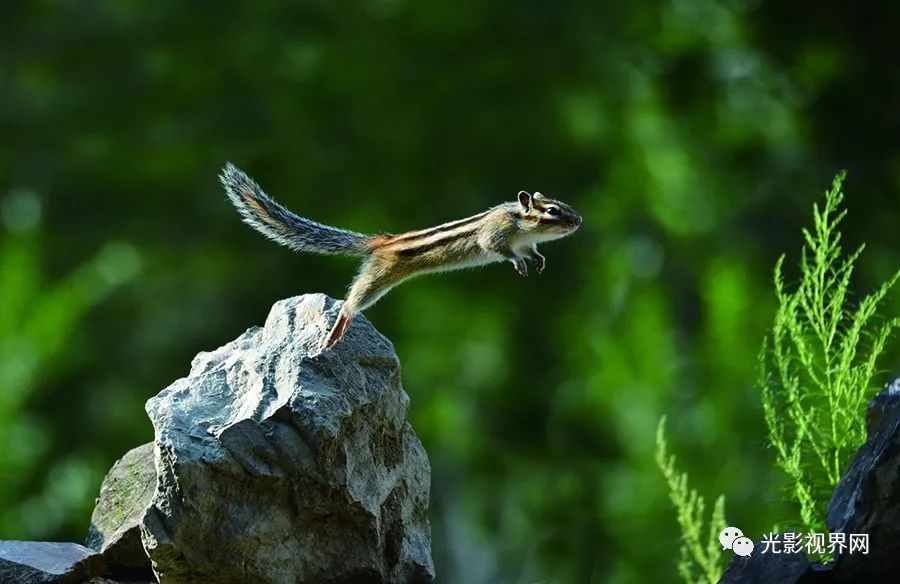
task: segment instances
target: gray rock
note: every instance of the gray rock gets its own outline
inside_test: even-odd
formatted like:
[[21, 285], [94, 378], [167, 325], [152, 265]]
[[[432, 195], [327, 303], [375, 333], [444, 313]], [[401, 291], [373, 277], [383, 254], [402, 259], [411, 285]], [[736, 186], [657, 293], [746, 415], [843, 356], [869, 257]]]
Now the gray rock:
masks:
[[142, 544], [140, 526], [146, 509], [152, 501], [156, 486], [156, 475], [153, 443], [148, 443], [130, 451], [117, 461], [105, 478], [101, 487], [101, 492], [93, 513], [86, 546], [104, 554], [110, 570], [113, 574], [134, 576], [151, 571], [151, 564]]
[[720, 580], [718, 584], [796, 584], [810, 572], [811, 566], [805, 553], [763, 553], [765, 546], [761, 540], [755, 542], [752, 554], [748, 557], [735, 556]]
[[841, 582], [872, 581], [894, 581], [900, 568], [900, 554], [897, 546], [900, 541], [900, 440], [900, 378], [876, 396], [869, 405], [867, 416], [867, 442], [858, 450], [835, 490], [829, 503], [826, 521], [830, 532], [869, 535], [869, 553], [844, 553], [837, 558], [834, 568], [836, 579]]
[[231, 343], [195, 358], [188, 377], [178, 380], [146, 404], [155, 432], [156, 492], [142, 524], [143, 541], [161, 583], [413, 583], [433, 581], [427, 513], [430, 470], [425, 450], [405, 419], [409, 398], [401, 387], [399, 362], [391, 344], [364, 317], [357, 317], [344, 339], [332, 350], [320, 354], [319, 348], [340, 306], [324, 295], [307, 295], [276, 302], [263, 328], [252, 328]]
[[0, 582], [7, 584], [67, 584], [84, 582], [96, 576], [102, 576], [105, 572], [106, 566], [103, 557], [94, 551], [74, 543], [7, 541], [0, 541]]

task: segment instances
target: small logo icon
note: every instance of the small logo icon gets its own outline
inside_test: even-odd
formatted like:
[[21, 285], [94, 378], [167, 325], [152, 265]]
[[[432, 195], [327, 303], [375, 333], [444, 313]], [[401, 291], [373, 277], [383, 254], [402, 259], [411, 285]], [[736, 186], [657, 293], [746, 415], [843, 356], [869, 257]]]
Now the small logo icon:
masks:
[[752, 553], [754, 546], [753, 542], [749, 538], [741, 536], [735, 539], [732, 544], [732, 549], [737, 556], [749, 557]]
[[723, 547], [723, 549], [732, 549], [733, 541], [737, 538], [743, 536], [743, 532], [739, 529], [735, 527], [727, 527], [721, 531], [719, 535], [719, 540]]
[[719, 533], [719, 540], [724, 549], [731, 549], [736, 555], [746, 557], [751, 556], [754, 546], [752, 540], [744, 536], [742, 531], [735, 527], [727, 527]]

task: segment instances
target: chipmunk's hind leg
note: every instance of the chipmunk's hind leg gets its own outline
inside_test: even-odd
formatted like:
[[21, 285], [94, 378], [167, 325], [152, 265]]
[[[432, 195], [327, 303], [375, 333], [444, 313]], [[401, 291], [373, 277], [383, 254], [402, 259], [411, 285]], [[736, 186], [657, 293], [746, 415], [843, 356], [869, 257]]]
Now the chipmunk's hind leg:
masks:
[[325, 343], [325, 348], [329, 349], [342, 339], [350, 325], [355, 315], [346, 313], [342, 309], [338, 316], [337, 320], [333, 326]]
[[326, 349], [330, 348], [340, 341], [348, 329], [355, 315], [372, 305], [400, 281], [392, 274], [377, 264], [371, 262], [365, 264], [352, 285], [335, 323], [330, 332], [325, 344]]

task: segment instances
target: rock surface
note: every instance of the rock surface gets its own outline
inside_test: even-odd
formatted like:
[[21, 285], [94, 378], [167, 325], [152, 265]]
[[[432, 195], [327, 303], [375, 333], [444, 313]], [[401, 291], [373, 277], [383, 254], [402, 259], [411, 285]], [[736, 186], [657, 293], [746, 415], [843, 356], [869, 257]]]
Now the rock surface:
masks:
[[87, 582], [90, 584], [158, 584], [154, 577], [152, 580], [135, 580], [130, 578], [126, 580], [113, 580], [106, 578], [93, 578]]
[[140, 527], [145, 511], [153, 499], [156, 485], [156, 475], [153, 443], [148, 443], [130, 451], [117, 461], [105, 478], [92, 517], [86, 545], [104, 555], [111, 573], [123, 576], [150, 575], [151, 564], [142, 544]]
[[762, 541], [756, 541], [754, 545], [754, 550], [749, 557], [736, 556], [728, 567], [720, 580], [720, 584], [795, 584], [810, 571], [811, 566], [805, 553], [778, 554], [762, 553], [765, 546]]
[[433, 574], [427, 513], [430, 473], [426, 452], [406, 420], [408, 397], [401, 387], [399, 363], [391, 345], [364, 317], [357, 317], [344, 339], [334, 348], [321, 354], [319, 348], [340, 306], [324, 295], [307, 295], [276, 302], [263, 328], [252, 328], [230, 344], [195, 357], [188, 377], [178, 380], [146, 404], [155, 432], [156, 491], [142, 524], [143, 542], [161, 583], [327, 583], [432, 582]]
[[838, 485], [828, 506], [827, 525], [831, 532], [869, 535], [869, 554], [845, 553], [837, 558], [834, 569], [837, 580], [843, 582], [868, 581], [895, 581], [900, 570], [900, 483], [900, 378], [874, 398], [869, 406], [867, 414], [867, 442], [858, 450]]
[[85, 582], [96, 576], [101, 576], [105, 573], [106, 567], [103, 557], [95, 551], [73, 543], [6, 541], [0, 541], [0, 581], [4, 584], [72, 584]]

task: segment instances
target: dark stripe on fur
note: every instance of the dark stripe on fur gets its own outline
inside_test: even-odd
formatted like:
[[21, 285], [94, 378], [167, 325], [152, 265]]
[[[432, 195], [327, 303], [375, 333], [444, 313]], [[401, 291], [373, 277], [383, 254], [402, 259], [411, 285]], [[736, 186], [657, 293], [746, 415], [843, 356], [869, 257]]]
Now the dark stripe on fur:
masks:
[[477, 215], [467, 218], [440, 225], [421, 232], [402, 234], [394, 237], [392, 241], [409, 241], [428, 237], [439, 233], [448, 231], [468, 225], [481, 219], [489, 213], [486, 211]]
[[396, 251], [397, 255], [401, 257], [414, 257], [466, 237], [470, 237], [473, 231], [467, 230], [459, 233], [453, 234], [429, 243], [407, 248], [402, 248]]

